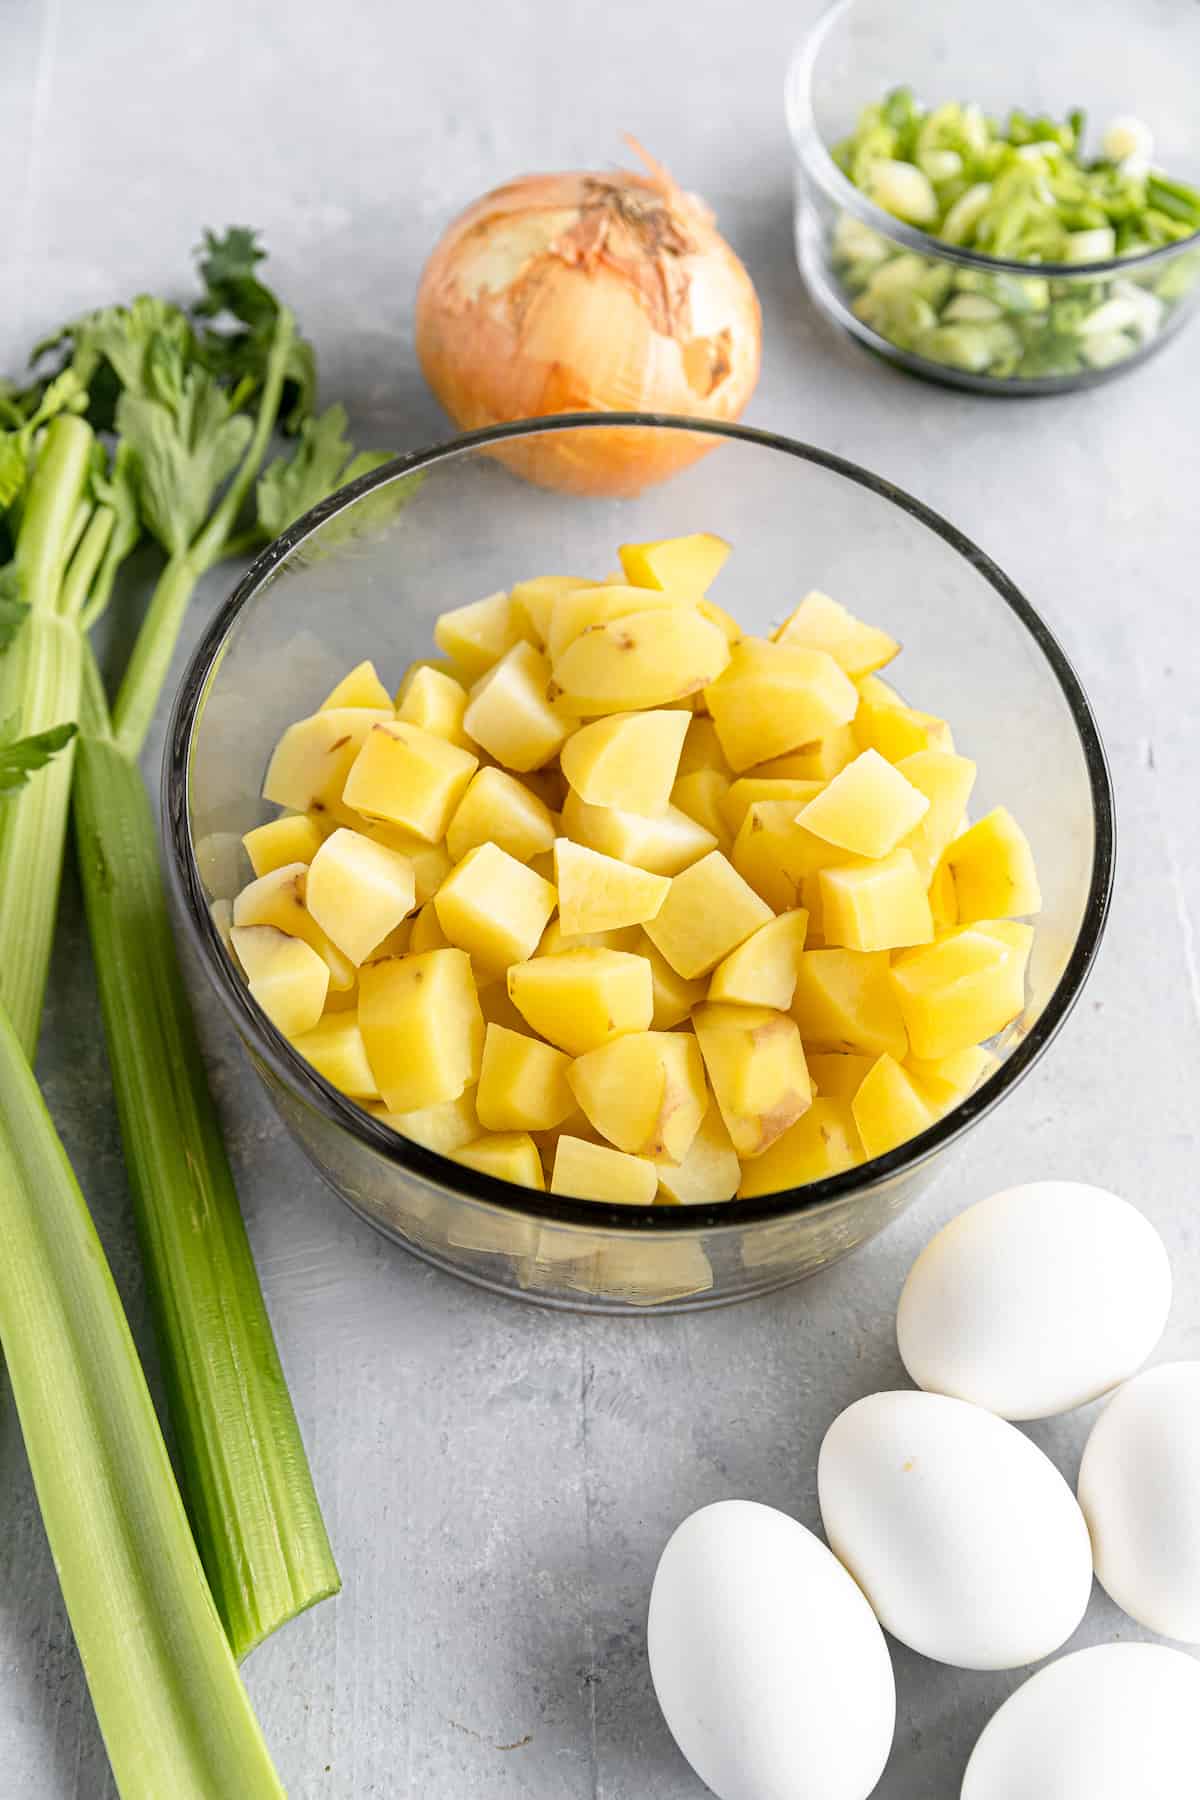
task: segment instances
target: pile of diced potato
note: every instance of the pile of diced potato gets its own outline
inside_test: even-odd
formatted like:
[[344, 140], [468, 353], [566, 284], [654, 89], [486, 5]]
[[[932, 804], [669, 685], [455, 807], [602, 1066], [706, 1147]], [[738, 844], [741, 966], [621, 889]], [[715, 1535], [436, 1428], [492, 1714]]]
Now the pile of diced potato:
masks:
[[849, 1168], [909, 1140], [968, 1094], [996, 1063], [985, 1044], [1022, 1013], [1038, 885], [1028, 841], [1003, 807], [966, 826], [975, 765], [955, 750], [947, 723], [910, 707], [878, 675], [900, 646], [820, 592], [810, 593], [769, 639], [747, 636], [707, 594], [729, 551], [719, 538], [696, 536], [621, 548], [622, 578], [539, 577], [440, 616], [434, 634], [444, 660], [413, 664], [394, 699], [369, 661], [352, 670], [315, 711], [283, 733], [262, 790], [282, 813], [243, 839], [255, 875], [234, 902], [230, 945], [262, 1010], [324, 1078], [396, 1130], [468, 1166], [526, 1186], [612, 1202], [704, 1203], [775, 1192]]

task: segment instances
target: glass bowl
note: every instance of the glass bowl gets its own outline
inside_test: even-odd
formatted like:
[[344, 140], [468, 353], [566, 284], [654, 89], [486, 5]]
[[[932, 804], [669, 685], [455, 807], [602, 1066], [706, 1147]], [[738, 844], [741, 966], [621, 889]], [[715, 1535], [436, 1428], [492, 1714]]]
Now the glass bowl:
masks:
[[1087, 142], [1096, 142], [1110, 119], [1133, 113], [1145, 120], [1155, 134], [1154, 162], [1175, 179], [1194, 183], [1200, 174], [1200, 134], [1196, 126], [1195, 73], [1200, 64], [1200, 9], [1117, 0], [1089, 11], [1085, 23], [1073, 9], [1024, 0], [987, 7], [944, 0], [837, 0], [798, 49], [788, 72], [785, 105], [796, 158], [795, 235], [799, 265], [815, 303], [855, 337], [893, 363], [940, 382], [993, 394], [1037, 395], [1092, 385], [1134, 367], [1184, 326], [1200, 296], [1200, 234], [1147, 253], [1081, 264], [1017, 263], [950, 246], [884, 212], [844, 176], [829, 152], [853, 130], [862, 107], [905, 85], [927, 106], [970, 100], [1001, 119], [1014, 107], [1059, 119], [1081, 106], [1091, 122]]
[[[560, 1306], [618, 1311], [715, 1305], [783, 1285], [819, 1269], [874, 1234], [920, 1194], [947, 1149], [1006, 1096], [1044, 1051], [1081, 991], [1100, 942], [1112, 879], [1113, 803], [1103, 749], [1085, 696], [1063, 653], [1033, 608], [986, 556], [944, 520], [882, 479], [821, 450], [743, 427], [632, 415], [537, 420], [488, 430], [391, 463], [315, 509], [260, 556], [207, 630], [182, 681], [169, 726], [164, 774], [168, 864], [182, 925], [286, 1124], [340, 1197], [378, 1228], [427, 1260], [487, 1286]], [[250, 877], [239, 836], [271, 813], [258, 794], [269, 755], [284, 727], [313, 708], [347, 668], [370, 656], [390, 680], [430, 649], [434, 618], [442, 611], [544, 570], [605, 573], [620, 543], [702, 530], [718, 532], [735, 546], [715, 594], [750, 630], [763, 631], [817, 585], [905, 641], [901, 682], [921, 706], [950, 717], [961, 747], [978, 762], [977, 804], [1012, 803], [1032, 841], [1045, 898], [1030, 967], [1027, 1009], [1001, 1047], [1002, 1065], [972, 1096], [917, 1139], [848, 1173], [768, 1197], [713, 1206], [630, 1208], [540, 1194], [467, 1169], [393, 1132], [322, 1080], [257, 1008], [228, 956], [211, 909]], [[587, 500], [523, 483], [501, 459], [540, 448], [570, 459], [586, 433], [622, 426], [629, 451], [655, 457], [684, 431], [710, 451], [664, 488], [630, 499]]]

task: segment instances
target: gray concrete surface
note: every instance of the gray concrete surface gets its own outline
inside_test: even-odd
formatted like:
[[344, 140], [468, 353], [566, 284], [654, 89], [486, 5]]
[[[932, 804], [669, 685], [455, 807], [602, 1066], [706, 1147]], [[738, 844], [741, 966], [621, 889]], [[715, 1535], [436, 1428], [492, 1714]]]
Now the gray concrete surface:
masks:
[[[661, 1543], [686, 1511], [717, 1496], [750, 1495], [817, 1524], [814, 1470], [819, 1437], [842, 1405], [902, 1378], [893, 1342], [893, 1305], [910, 1260], [938, 1223], [1003, 1182], [1054, 1174], [1111, 1184], [1141, 1205], [1166, 1237], [1178, 1295], [1163, 1355], [1200, 1356], [1200, 1236], [1195, 1205], [1200, 1014], [1197, 966], [1200, 635], [1195, 628], [1200, 327], [1128, 381], [1067, 400], [1002, 404], [921, 387], [876, 366], [812, 313], [794, 273], [780, 91], [786, 55], [816, 1], [611, 0], [601, 9], [544, 0], [266, 4], [266, 0], [4, 0], [0, 8], [0, 368], [71, 311], [144, 289], [178, 288], [201, 225], [245, 220], [263, 228], [278, 277], [320, 347], [327, 394], [343, 397], [367, 441], [410, 448], [445, 431], [413, 363], [412, 289], [426, 248], [460, 202], [520, 169], [604, 163], [629, 128], [714, 205], [758, 283], [766, 315], [765, 373], [748, 418], [862, 459], [954, 518], [1011, 572], [1062, 635], [1098, 708], [1114, 767], [1122, 828], [1118, 895], [1102, 963], [1077, 1014], [1044, 1065], [974, 1137], [925, 1205], [856, 1257], [803, 1288], [713, 1316], [622, 1323], [551, 1315], [469, 1290], [391, 1248], [337, 1205], [284, 1137], [222, 1020], [199, 992], [205, 1044], [268, 1297], [344, 1576], [344, 1592], [258, 1650], [246, 1678], [291, 1794], [304, 1800], [694, 1800], [702, 1791], [667, 1737], [648, 1682], [642, 1633], [648, 1586]], [[0, 1789], [14, 1800], [102, 1800], [112, 1789], [10, 1413], [0, 1424]], [[77, 891], [68, 878], [41, 1072], [147, 1354], [153, 1361]], [[896, 1650], [900, 1717], [884, 1800], [952, 1800], [975, 1734], [1020, 1676], [959, 1674]], [[1082, 1414], [1033, 1430], [1072, 1475], [1089, 1420]], [[1138, 1634], [1098, 1591], [1078, 1645]], [[201, 594], [179, 662], [220, 594], [220, 581]]]

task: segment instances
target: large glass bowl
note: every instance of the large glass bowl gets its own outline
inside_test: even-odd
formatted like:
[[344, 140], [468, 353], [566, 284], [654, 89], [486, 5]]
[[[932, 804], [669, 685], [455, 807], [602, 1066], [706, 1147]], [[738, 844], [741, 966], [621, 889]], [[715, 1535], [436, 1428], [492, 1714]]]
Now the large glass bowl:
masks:
[[1200, 234], [1145, 254], [1083, 264], [1020, 264], [949, 246], [881, 210], [845, 177], [829, 153], [854, 127], [861, 109], [896, 87], [909, 86], [923, 105], [973, 101], [1002, 119], [1015, 107], [1062, 120], [1073, 107], [1087, 110], [1093, 149], [1108, 122], [1121, 115], [1138, 114], [1155, 132], [1154, 162], [1170, 176], [1194, 184], [1200, 177], [1200, 142], [1195, 97], [1200, 58], [1200, 7], [1111, 0], [1086, 12], [1033, 0], [1009, 0], [990, 6], [945, 0], [837, 0], [798, 49], [788, 72], [785, 106], [796, 159], [795, 235], [800, 270], [817, 305], [868, 347], [910, 371], [949, 384], [994, 394], [1037, 395], [1088, 386], [1135, 367], [1183, 326], [1200, 301]]
[[[614, 416], [540, 420], [485, 431], [387, 465], [307, 515], [259, 558], [215, 619], [185, 674], [170, 723], [164, 771], [168, 861], [183, 926], [285, 1122], [332, 1187], [352, 1208], [411, 1251], [472, 1280], [554, 1305], [615, 1310], [713, 1305], [796, 1281], [862, 1243], [914, 1200], [952, 1144], [1002, 1101], [1047, 1047], [1078, 996], [1096, 954], [1108, 904], [1113, 856], [1112, 798], [1104, 755], [1088, 703], [1063, 653], [1032, 607], [982, 551], [917, 501], [853, 464], [805, 445], [745, 428], [617, 415], [626, 455], [657, 452], [687, 431], [712, 450], [668, 485], [627, 500], [589, 500], [526, 484], [499, 458], [553, 450], [569, 460], [588, 433], [610, 429]], [[286, 724], [311, 711], [346, 668], [370, 656], [390, 682], [429, 649], [436, 614], [541, 571], [604, 575], [619, 543], [701, 530], [722, 534], [735, 548], [715, 594], [749, 629], [763, 631], [817, 585], [903, 640], [898, 682], [919, 705], [950, 718], [960, 746], [978, 762], [977, 806], [1010, 802], [1033, 842], [1044, 895], [1024, 1015], [1001, 1047], [1002, 1065], [976, 1093], [917, 1139], [852, 1171], [790, 1192], [712, 1207], [628, 1208], [539, 1194], [467, 1169], [395, 1134], [318, 1077], [260, 1011], [230, 961], [210, 909], [250, 877], [238, 838], [272, 812], [258, 796], [270, 751]]]

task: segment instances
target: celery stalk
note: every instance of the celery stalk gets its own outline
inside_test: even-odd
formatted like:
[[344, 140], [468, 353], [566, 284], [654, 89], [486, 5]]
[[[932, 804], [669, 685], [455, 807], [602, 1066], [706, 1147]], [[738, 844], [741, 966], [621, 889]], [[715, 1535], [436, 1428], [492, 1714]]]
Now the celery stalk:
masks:
[[121, 1800], [275, 1799], [283, 1794], [210, 1596], [124, 1313], [87, 1209], [8, 1015], [0, 1011], [0, 1335], [47, 1534]]
[[262, 1296], [209, 1091], [173, 941], [159, 864], [156, 825], [138, 766], [112, 732], [94, 660], [86, 653], [82, 726], [75, 771], [73, 823], [126, 1160], [181, 1462], [183, 1484], [204, 1565], [234, 1652], [240, 1658], [291, 1616], [336, 1591], [340, 1585]]

